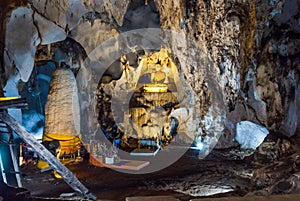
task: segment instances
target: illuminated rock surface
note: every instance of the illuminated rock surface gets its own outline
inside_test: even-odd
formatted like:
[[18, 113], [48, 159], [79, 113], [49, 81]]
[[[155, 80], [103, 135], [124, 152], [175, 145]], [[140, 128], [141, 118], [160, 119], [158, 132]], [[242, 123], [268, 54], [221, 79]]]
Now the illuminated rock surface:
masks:
[[79, 103], [78, 99], [76, 81], [74, 76], [71, 70], [63, 69], [57, 69], [53, 74], [51, 82], [49, 91], [48, 98], [45, 108], [45, 126], [44, 133], [49, 134], [54, 134], [70, 136], [75, 136], [80, 134], [80, 122]]
[[[211, 119], [211, 115], [207, 113], [212, 105], [207, 103], [214, 103], [219, 100], [209, 96], [210, 91], [216, 91], [224, 101], [226, 113], [235, 112], [237, 104], [243, 103], [247, 112], [247, 120], [263, 124], [269, 129], [282, 130], [286, 135], [291, 136], [297, 131], [300, 118], [292, 111], [298, 111], [299, 87], [297, 83], [297, 64], [298, 60], [295, 56], [299, 51], [299, 38], [285, 36], [298, 34], [300, 28], [297, 19], [298, 4], [296, 0], [285, 3], [281, 1], [257, 1], [257, 8], [249, 0], [239, 4], [233, 4], [220, 0], [207, 3], [203, 1], [188, 1], [184, 4], [175, 1], [171, 4], [167, 1], [150, 1], [147, 5], [141, 1], [118, 1], [114, 3], [108, 1], [96, 0], [87, 2], [73, 1], [34, 1], [25, 7], [13, 10], [11, 21], [6, 24], [6, 45], [9, 52], [5, 52], [6, 69], [3, 80], [7, 79], [15, 70], [9, 66], [16, 65], [19, 76], [23, 81], [27, 81], [32, 70], [35, 47], [40, 44], [49, 44], [61, 40], [66, 36], [72, 37], [80, 43], [88, 54], [98, 45], [110, 37], [118, 35], [118, 28], [122, 31], [136, 28], [157, 27], [176, 30], [186, 36], [173, 41], [171, 49], [181, 65], [181, 69], [190, 85], [198, 96], [194, 100], [201, 116], [197, 117], [202, 132], [209, 132], [201, 122], [201, 118], [206, 115]], [[205, 55], [211, 59], [213, 71], [208, 75], [201, 71], [196, 71], [199, 67], [191, 61], [185, 66], [185, 58], [196, 58], [189, 49], [176, 50], [176, 46], [186, 43], [186, 39], [192, 39], [196, 41], [195, 45], [202, 48]], [[220, 144], [231, 143], [225, 140], [235, 133], [233, 129], [225, 126], [225, 131], [222, 135]], [[204, 87], [212, 77], [220, 88]], [[273, 37], [272, 30], [282, 33], [282, 38]], [[17, 34], [15, 29], [32, 31]], [[235, 124], [236, 119], [228, 118], [229, 123]], [[273, 55], [276, 53], [287, 59], [283, 59]], [[279, 28], [284, 24], [288, 26], [283, 29]], [[280, 64], [287, 67], [275, 67]], [[114, 24], [113, 17], [119, 25]], [[142, 17], [146, 12], [148, 17]], [[218, 110], [217, 106], [211, 110]], [[147, 19], [140, 23], [143, 18]], [[275, 73], [276, 68], [280, 70]], [[20, 18], [24, 14], [25, 18]], [[19, 27], [27, 26], [23, 29]]]
[[[111, 37], [118, 38], [122, 33], [138, 28], [158, 28], [175, 30], [180, 37], [171, 37], [169, 47], [181, 80], [185, 82], [184, 91], [191, 91], [194, 96], [185, 96], [186, 100], [195, 107], [192, 112], [187, 106], [188, 113], [193, 112], [193, 121], [187, 122], [185, 126], [194, 131], [201, 139], [203, 144], [214, 145], [222, 152], [214, 152], [218, 157], [213, 160], [222, 160], [226, 158], [224, 167], [208, 170], [221, 164], [187, 167], [184, 172], [204, 170], [205, 176], [217, 172], [219, 176], [208, 178], [206, 183], [187, 182], [187, 192], [211, 181], [219, 181], [222, 176], [230, 178], [239, 173], [242, 178], [247, 178], [246, 182], [242, 179], [230, 186], [236, 191], [239, 187], [244, 190], [242, 196], [251, 191], [255, 194], [299, 193], [297, 176], [291, 176], [299, 171], [298, 142], [300, 127], [300, 87], [299, 83], [300, 49], [299, 0], [247, 0], [243, 1], [229, 0], [199, 1], [139, 0], [90, 0], [86, 1], [68, 0], [33, 0], [11, 1], [3, 0], [1, 4], [1, 41], [0, 45], [1, 63], [0, 96], [5, 86], [13, 81], [13, 88], [21, 91], [23, 86], [30, 88], [28, 83], [47, 83], [51, 76], [46, 77], [39, 72], [34, 76], [33, 66], [47, 66], [48, 61], [53, 62], [55, 67], [70, 68], [77, 76], [79, 68], [85, 74], [77, 80], [80, 91], [79, 98], [86, 97], [80, 106], [81, 111], [87, 111], [87, 105], [99, 106], [99, 112], [94, 109], [90, 111], [96, 118], [83, 114], [81, 124], [82, 128], [88, 129], [104, 121], [106, 130], [112, 131], [115, 122], [102, 120], [108, 117], [113, 119], [110, 102], [117, 81], [122, 75], [123, 67], [118, 60], [125, 53], [131, 70], [145, 52], [136, 50], [130, 38], [124, 38], [128, 43], [113, 41], [110, 49], [106, 46], [100, 48], [107, 50], [113, 50], [100, 55], [101, 62], [92, 67], [111, 67], [107, 71], [103, 69], [93, 75], [84, 61], [93, 50]], [[259, 127], [264, 126], [270, 133], [261, 144], [261, 139], [254, 144], [253, 130], [240, 137], [240, 122], [251, 121]], [[135, 41], [139, 41], [142, 49], [150, 44], [142, 37], [158, 38], [156, 34], [151, 35], [144, 32], [136, 35]], [[244, 166], [224, 173], [232, 164], [230, 160], [243, 160]], [[154, 76], [156, 81], [160, 81], [167, 77], [167, 72], [160, 71]], [[31, 105], [40, 90], [36, 88], [29, 93]], [[239, 147], [256, 148], [256, 153], [250, 154], [245, 150], [240, 150]], [[174, 184], [173, 189], [180, 189], [182, 182], [164, 182], [169, 185]], [[27, 121], [23, 124], [32, 129], [31, 119], [26, 117]], [[109, 59], [116, 57], [115, 63], [106, 63]], [[71, 126], [71, 130], [79, 134], [78, 128]], [[43, 82], [32, 82], [32, 79], [43, 79]], [[248, 164], [255, 165], [254, 169], [247, 169]], [[220, 189], [218, 185], [211, 185], [212, 189]], [[121, 51], [119, 56], [113, 51], [117, 49]], [[100, 91], [93, 90], [99, 83]], [[144, 119], [138, 119], [139, 124], [143, 124]], [[246, 186], [251, 182], [251, 190]], [[211, 152], [210, 147], [205, 153]], [[99, 79], [93, 84], [93, 79]], [[87, 134], [94, 135], [93, 131]], [[157, 48], [162, 48], [160, 43]], [[289, 184], [284, 183], [285, 179]]]
[[269, 132], [266, 128], [248, 121], [242, 121], [237, 124], [237, 128], [236, 139], [238, 141], [242, 148], [256, 149], [264, 140], [266, 136], [267, 136]]

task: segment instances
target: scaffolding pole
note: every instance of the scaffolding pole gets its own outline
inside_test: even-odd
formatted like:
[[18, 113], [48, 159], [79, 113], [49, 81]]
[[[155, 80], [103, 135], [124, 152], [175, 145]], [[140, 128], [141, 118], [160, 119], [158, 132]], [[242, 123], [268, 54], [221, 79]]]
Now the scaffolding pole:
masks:
[[15, 154], [15, 151], [12, 144], [10, 142], [9, 147], [11, 156], [13, 164], [15, 174], [17, 183], [17, 185], [19, 188], [23, 187], [21, 182], [21, 178], [19, 166], [17, 160], [17, 154]]
[[19, 124], [15, 119], [8, 114], [3, 112], [0, 113], [0, 118], [4, 122], [18, 135], [28, 144], [33, 148], [40, 157], [44, 160], [58, 173], [59, 173], [68, 185], [77, 192], [81, 194], [85, 197], [91, 200], [96, 200], [96, 196], [95, 196], [91, 193], [89, 191], [77, 178], [71, 171], [67, 168], [53, 155], [40, 143], [31, 135], [26, 131], [24, 127]]

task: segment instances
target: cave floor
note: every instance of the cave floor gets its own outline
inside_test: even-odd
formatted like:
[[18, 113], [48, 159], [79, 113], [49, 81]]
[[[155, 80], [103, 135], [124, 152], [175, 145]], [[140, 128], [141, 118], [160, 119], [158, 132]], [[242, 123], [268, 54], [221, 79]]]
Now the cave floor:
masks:
[[[249, 179], [242, 176], [236, 176], [236, 172], [242, 172], [246, 168], [251, 170], [251, 167], [237, 161], [221, 161], [216, 159], [212, 154], [204, 160], [199, 160], [195, 151], [190, 150], [174, 164], [160, 171], [152, 173], [140, 175], [122, 173], [108, 168], [94, 166], [86, 162], [70, 163], [66, 165], [70, 170], [74, 172], [81, 182], [94, 194], [99, 198], [107, 200], [125, 200], [126, 197], [137, 196], [164, 195], [169, 195], [184, 200], [189, 200], [194, 197], [181, 192], [177, 192], [176, 185], [185, 185], [186, 189], [194, 185], [200, 185], [210, 186], [217, 190], [222, 188], [222, 183], [228, 187], [229, 183], [234, 187], [233, 192], [226, 194], [231, 195], [242, 195], [246, 194], [245, 188], [249, 188]], [[30, 191], [32, 196], [42, 198], [53, 197], [51, 198], [59, 197], [63, 193], [69, 193], [74, 191], [62, 180], [55, 179], [51, 171], [43, 173], [33, 167], [32, 171], [24, 176], [24, 186]], [[235, 172], [235, 176], [232, 176], [233, 172]], [[173, 189], [168, 185], [173, 185]], [[218, 183], [221, 185], [214, 186]]]
[[[100, 200], [124, 200], [129, 197], [142, 196], [171, 196], [180, 200], [188, 200], [207, 197], [229, 197], [250, 196], [284, 194], [296, 194], [300, 193], [300, 178], [299, 159], [300, 154], [299, 143], [295, 142], [293, 147], [293, 151], [270, 162], [254, 155], [240, 159], [227, 150], [213, 150], [205, 159], [199, 160], [197, 151], [189, 149], [180, 159], [170, 166], [162, 170], [152, 173], [142, 175], [121, 173], [111, 169], [93, 166], [87, 162], [74, 162], [66, 165], [70, 170], [74, 172], [81, 182]], [[49, 198], [61, 200], [60, 194], [75, 192], [62, 180], [54, 179], [52, 171], [42, 172], [36, 168], [33, 164], [22, 167], [24, 187], [30, 191], [33, 200], [42, 200]], [[77, 200], [74, 196], [68, 200]]]

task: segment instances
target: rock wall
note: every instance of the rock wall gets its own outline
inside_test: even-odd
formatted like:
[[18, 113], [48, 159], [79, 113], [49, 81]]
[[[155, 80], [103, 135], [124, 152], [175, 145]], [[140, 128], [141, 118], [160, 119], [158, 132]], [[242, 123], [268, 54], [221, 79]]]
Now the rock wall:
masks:
[[[160, 28], [173, 30], [185, 37], [172, 39], [171, 49], [178, 64], [182, 79], [186, 80], [195, 93], [195, 105], [199, 114], [196, 118], [196, 125], [199, 129], [199, 134], [203, 136], [212, 135], [216, 129], [222, 134], [218, 147], [223, 148], [235, 145], [234, 140], [237, 122], [247, 120], [264, 126], [271, 130], [281, 132], [289, 137], [299, 133], [300, 117], [299, 94], [299, 49], [300, 45], [299, 32], [299, 0], [216, 0], [212, 1], [200, 0], [155, 0], [145, 3], [152, 7], [146, 12], [153, 12], [153, 17], [146, 18], [142, 21], [152, 20], [142, 26], [151, 27], [157, 18], [153, 5], [155, 5], [159, 16]], [[131, 10], [134, 4], [138, 5], [136, 1], [122, 0], [118, 1], [106, 0], [64, 0], [33, 0], [21, 7], [15, 7], [6, 19], [5, 24], [5, 48], [3, 55], [5, 64], [2, 70], [2, 80], [7, 80], [10, 76], [16, 74], [24, 83], [28, 80], [34, 64], [34, 57], [37, 45], [44, 45], [63, 40], [67, 36], [71, 37], [81, 44], [88, 54], [97, 46], [110, 37], [116, 37], [122, 29], [125, 16], [132, 16], [136, 19], [140, 16]], [[196, 61], [207, 59], [201, 67]], [[224, 125], [217, 128], [213, 122]], [[139, 22], [132, 19], [132, 23]]]
[[274, 2], [277, 8], [270, 13], [270, 19], [265, 21], [265, 26], [263, 29], [263, 33], [261, 36], [260, 52], [257, 65], [257, 74], [254, 85], [261, 100], [266, 103], [267, 113], [267, 125], [270, 129], [279, 130], [289, 137], [299, 132], [299, 54], [300, 52], [299, 47], [300, 43], [299, 34], [300, 29], [299, 22], [299, 11], [300, 1], [293, 0], [282, 2], [278, 1]]
[[[173, 10], [164, 5], [169, 3], [164, 1], [157, 3], [160, 10], [161, 27], [172, 27], [183, 30], [187, 38], [195, 38], [199, 46], [203, 47], [213, 63], [215, 71], [212, 76], [220, 83], [221, 90], [227, 110], [226, 128], [221, 143], [221, 147], [232, 145], [232, 137], [235, 133], [236, 125], [239, 121], [247, 120], [264, 125], [271, 130], [281, 131], [290, 137], [299, 131], [299, 117], [295, 111], [299, 110], [298, 102], [299, 64], [299, 47], [299, 1], [221, 1], [187, 1], [183, 3], [175, 11], [176, 3]], [[188, 81], [191, 85], [200, 77], [193, 73]], [[167, 11], [163, 12], [164, 7]]]

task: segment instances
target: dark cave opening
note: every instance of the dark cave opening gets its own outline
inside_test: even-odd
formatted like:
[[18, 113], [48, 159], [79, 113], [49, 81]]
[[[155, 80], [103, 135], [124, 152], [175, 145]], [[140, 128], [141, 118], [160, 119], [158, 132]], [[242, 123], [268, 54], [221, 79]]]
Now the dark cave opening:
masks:
[[154, 0], [150, 0], [146, 5], [144, 1], [138, 0], [131, 0], [129, 4], [126, 13], [124, 17], [124, 22], [122, 26], [118, 28], [122, 32], [124, 32], [136, 29], [149, 28], [160, 28], [160, 16], [158, 11], [154, 2]]

